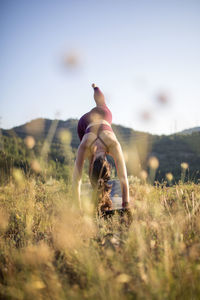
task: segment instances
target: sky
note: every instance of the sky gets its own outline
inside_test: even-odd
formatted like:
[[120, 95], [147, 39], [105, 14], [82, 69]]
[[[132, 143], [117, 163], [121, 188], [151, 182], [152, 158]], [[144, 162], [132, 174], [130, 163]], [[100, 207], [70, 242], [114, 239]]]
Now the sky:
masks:
[[46, 0], [0, 0], [0, 127], [6, 129], [18, 126], [39, 117], [66, 120], [70, 118], [79, 118], [94, 106], [93, 93], [91, 86], [93, 82], [102, 90], [113, 115], [113, 123], [155, 134], [169, 134], [200, 125], [200, 0], [172, 0], [165, 1], [159, 0], [114, 0], [89, 1], [91, 0], [56, 1]]

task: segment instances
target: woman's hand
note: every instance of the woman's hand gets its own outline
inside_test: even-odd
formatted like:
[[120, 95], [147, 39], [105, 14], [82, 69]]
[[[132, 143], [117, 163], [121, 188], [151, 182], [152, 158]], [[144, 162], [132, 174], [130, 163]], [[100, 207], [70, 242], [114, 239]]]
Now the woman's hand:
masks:
[[133, 218], [131, 210], [128, 206], [127, 208], [123, 208], [123, 212], [121, 222], [127, 226], [130, 226], [133, 220]]
[[122, 202], [122, 207], [125, 208], [129, 208], [129, 202]]

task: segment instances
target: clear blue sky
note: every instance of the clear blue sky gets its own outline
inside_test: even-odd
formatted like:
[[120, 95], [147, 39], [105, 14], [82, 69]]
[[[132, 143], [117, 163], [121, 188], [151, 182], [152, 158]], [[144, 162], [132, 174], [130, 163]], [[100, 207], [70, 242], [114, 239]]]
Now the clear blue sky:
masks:
[[[200, 0], [139, 1], [117, 0], [86, 1], [48, 0], [0, 0], [0, 106], [1, 128], [10, 128], [39, 117], [52, 118], [58, 117], [64, 120], [71, 118], [78, 118], [93, 107], [93, 92], [90, 84], [95, 82], [105, 94], [113, 115], [113, 122], [127, 126], [137, 130], [160, 134], [167, 134], [184, 129], [200, 125]], [[64, 64], [63, 55], [69, 58], [73, 54], [77, 59], [75, 65]]]

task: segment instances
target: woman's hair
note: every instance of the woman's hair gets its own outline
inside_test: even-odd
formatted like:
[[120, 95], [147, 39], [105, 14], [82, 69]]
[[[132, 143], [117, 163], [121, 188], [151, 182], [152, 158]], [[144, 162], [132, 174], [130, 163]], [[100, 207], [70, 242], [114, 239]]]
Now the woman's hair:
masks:
[[109, 178], [110, 180], [111, 167], [106, 158], [105, 158], [101, 156], [97, 158], [96, 158], [93, 164], [93, 167], [90, 176], [91, 183], [95, 191], [95, 197], [98, 203], [98, 211], [99, 213], [103, 213], [103, 211], [110, 209], [112, 206], [112, 202], [110, 198], [111, 185], [108, 184]]

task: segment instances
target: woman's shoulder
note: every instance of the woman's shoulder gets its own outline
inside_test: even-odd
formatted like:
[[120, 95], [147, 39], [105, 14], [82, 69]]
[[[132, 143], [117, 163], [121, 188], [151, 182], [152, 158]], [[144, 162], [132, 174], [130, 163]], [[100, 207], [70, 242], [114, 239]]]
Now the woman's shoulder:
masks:
[[94, 134], [95, 133], [89, 132], [84, 135], [80, 145], [82, 145], [86, 148], [90, 148], [91, 143], [98, 137]]
[[109, 147], [116, 145], [114, 144], [118, 143], [117, 137], [116, 136], [114, 132], [113, 131], [105, 130], [103, 131], [102, 131], [100, 135], [103, 139], [108, 148], [111, 148]]
[[114, 146], [114, 144], [118, 143], [118, 141], [114, 132], [108, 130], [104, 130], [97, 136], [95, 133], [91, 132], [86, 133], [83, 138], [80, 145], [81, 145], [86, 148], [90, 148], [91, 144], [93, 144], [96, 139], [98, 140], [98, 136], [102, 139], [109, 149], [112, 146], [110, 145]]

